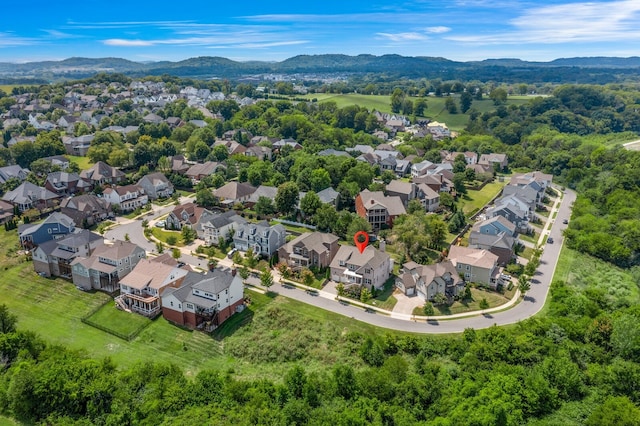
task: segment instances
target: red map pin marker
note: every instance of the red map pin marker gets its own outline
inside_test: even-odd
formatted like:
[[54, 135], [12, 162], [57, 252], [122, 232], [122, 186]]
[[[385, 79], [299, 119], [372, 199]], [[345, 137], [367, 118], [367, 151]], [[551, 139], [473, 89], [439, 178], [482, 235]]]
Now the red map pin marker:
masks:
[[369, 242], [369, 238], [368, 234], [364, 231], [358, 231], [354, 236], [354, 242], [357, 248], [359, 249], [360, 253], [363, 253]]

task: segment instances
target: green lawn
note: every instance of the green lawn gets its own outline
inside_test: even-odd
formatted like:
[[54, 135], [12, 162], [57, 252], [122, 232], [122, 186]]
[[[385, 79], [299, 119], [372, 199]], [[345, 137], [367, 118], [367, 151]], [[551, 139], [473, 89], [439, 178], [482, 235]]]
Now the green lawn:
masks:
[[112, 331], [117, 335], [130, 337], [137, 334], [146, 327], [151, 324], [151, 320], [141, 315], [125, 312], [116, 308], [114, 301], [109, 301], [98, 310], [90, 316], [86, 318], [86, 322], [90, 325], [96, 325]]
[[[471, 300], [455, 301], [451, 306], [434, 306], [435, 315], [448, 315], [481, 310], [480, 303], [483, 298], [487, 300], [490, 309], [507, 303], [511, 299], [515, 291], [516, 290], [506, 291], [503, 294], [493, 291], [484, 290], [479, 288], [471, 288], [472, 297]], [[422, 306], [414, 309], [413, 315], [424, 315]]]
[[491, 199], [495, 197], [506, 184], [506, 182], [501, 182], [497, 181], [495, 182], [491, 182], [487, 184], [479, 191], [469, 189], [467, 194], [462, 196], [459, 203], [463, 203], [463, 211], [467, 217], [469, 216], [485, 206]]
[[87, 157], [83, 156], [79, 156], [67, 155], [67, 159], [68, 157], [71, 162], [78, 164], [80, 170], [85, 170], [90, 168], [94, 163]]
[[151, 227], [153, 236], [167, 245], [167, 237], [174, 236], [177, 240], [174, 246], [183, 248], [184, 244], [182, 240], [182, 235], [180, 231], [171, 231], [160, 228], [153, 226], [155, 227]]
[[393, 295], [395, 287], [395, 277], [393, 276], [385, 283], [383, 291], [379, 293], [376, 297], [369, 301], [369, 304], [377, 307], [383, 309], [387, 310], [392, 311], [395, 306], [397, 299]]

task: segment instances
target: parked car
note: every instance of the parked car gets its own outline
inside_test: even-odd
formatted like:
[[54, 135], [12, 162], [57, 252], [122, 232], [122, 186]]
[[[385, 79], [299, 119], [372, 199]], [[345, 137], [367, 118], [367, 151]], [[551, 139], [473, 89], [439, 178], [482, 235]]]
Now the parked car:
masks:
[[568, 224], [568, 219], [564, 219], [562, 223], [564, 224]]
[[160, 228], [164, 228], [166, 226], [166, 222], [163, 220], [161, 221], [156, 222], [155, 226]]
[[227, 256], [230, 260], [233, 256], [237, 251], [237, 250], [238, 249], [234, 248], [230, 250], [227, 255]]
[[552, 244], [553, 242], [553, 238], [549, 237], [547, 240], [547, 243]]
[[504, 280], [511, 280], [511, 275], [507, 274], [501, 274], [500, 278], [501, 277]]

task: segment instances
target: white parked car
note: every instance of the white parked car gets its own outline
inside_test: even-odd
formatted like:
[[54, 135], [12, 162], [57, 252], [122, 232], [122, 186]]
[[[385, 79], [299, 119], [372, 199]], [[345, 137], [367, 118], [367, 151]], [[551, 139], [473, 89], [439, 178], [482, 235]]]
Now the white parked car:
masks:
[[155, 226], [160, 228], [164, 228], [166, 224], [167, 223], [163, 220], [161, 221], [156, 222]]

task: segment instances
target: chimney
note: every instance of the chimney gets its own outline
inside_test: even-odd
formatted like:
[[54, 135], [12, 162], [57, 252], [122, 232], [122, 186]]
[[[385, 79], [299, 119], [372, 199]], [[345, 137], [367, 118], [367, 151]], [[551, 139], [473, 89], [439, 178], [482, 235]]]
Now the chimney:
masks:
[[231, 274], [234, 278], [236, 276], [237, 270], [238, 269], [234, 268], [231, 270]]
[[379, 245], [379, 249], [381, 252], [385, 252], [386, 250], [386, 243], [384, 239], [380, 239]]
[[370, 200], [370, 204], [372, 205], [376, 202], [373, 200], [374, 199]]

